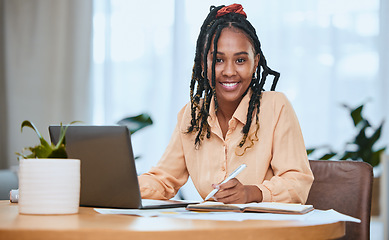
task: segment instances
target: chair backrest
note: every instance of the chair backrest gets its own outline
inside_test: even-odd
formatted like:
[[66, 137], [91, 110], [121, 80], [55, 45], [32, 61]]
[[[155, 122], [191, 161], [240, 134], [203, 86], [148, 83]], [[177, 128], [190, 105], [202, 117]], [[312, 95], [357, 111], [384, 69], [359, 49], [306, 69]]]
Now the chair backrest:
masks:
[[346, 222], [346, 234], [342, 239], [370, 239], [370, 224], [371, 202], [373, 175], [373, 171], [372, 166], [365, 162], [353, 161], [336, 161], [314, 160], [310, 160], [310, 165], [315, 179], [313, 183], [307, 200], [307, 204], [311, 204], [317, 209], [325, 210], [329, 209], [333, 209], [341, 213], [360, 219], [362, 223]]

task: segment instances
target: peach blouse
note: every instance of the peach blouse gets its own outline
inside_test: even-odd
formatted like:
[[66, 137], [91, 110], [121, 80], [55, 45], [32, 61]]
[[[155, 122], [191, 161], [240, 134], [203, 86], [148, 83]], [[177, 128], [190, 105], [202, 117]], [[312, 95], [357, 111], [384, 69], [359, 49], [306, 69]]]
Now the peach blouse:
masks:
[[[210, 116], [208, 120], [211, 130], [211, 135], [209, 139], [205, 138], [198, 149], [195, 148], [194, 140], [197, 133], [186, 133], [191, 121], [190, 103], [186, 105], [178, 114], [178, 121], [169, 144], [159, 163], [148, 172], [139, 176], [139, 181], [142, 198], [163, 199], [171, 199], [190, 176], [199, 194], [204, 198], [213, 189], [211, 185], [222, 181], [241, 164], [245, 163], [248, 167], [236, 177], [243, 185], [257, 185], [263, 194], [263, 201], [305, 203], [313, 180], [313, 175], [310, 169], [303, 138], [297, 117], [289, 101], [283, 93], [271, 91], [262, 93], [260, 109], [258, 139], [251, 148], [247, 149], [243, 156], [239, 156], [250, 142], [248, 138], [243, 149], [237, 147], [243, 136], [241, 131], [246, 121], [247, 110], [251, 92], [246, 95], [242, 100], [229, 123], [229, 128], [224, 139], [215, 113], [213, 101], [211, 103]], [[254, 118], [250, 129], [249, 136], [253, 136], [257, 127]]]

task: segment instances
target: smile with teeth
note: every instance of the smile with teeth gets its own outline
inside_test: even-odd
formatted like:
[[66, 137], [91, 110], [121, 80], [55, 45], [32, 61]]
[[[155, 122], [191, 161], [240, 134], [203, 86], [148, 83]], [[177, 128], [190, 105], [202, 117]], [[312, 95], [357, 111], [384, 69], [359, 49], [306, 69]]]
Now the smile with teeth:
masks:
[[238, 83], [239, 82], [236, 82], [232, 83], [221, 83], [223, 86], [228, 87], [233, 87], [237, 85]]

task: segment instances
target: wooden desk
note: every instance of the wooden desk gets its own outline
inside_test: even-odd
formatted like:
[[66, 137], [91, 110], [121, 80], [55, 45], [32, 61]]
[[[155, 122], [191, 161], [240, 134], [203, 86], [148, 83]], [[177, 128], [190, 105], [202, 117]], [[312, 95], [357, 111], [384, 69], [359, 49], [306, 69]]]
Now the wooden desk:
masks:
[[22, 215], [18, 214], [18, 205], [7, 201], [0, 201], [0, 239], [8, 240], [17, 239], [37, 239], [41, 240], [46, 239], [107, 239], [111, 240], [120, 239], [142, 240], [151, 239], [171, 240], [180, 239], [188, 240], [197, 239], [227, 240], [232, 239], [237, 240], [252, 239], [331, 239], [340, 237], [345, 234], [345, 223], [341, 222], [319, 225], [313, 225], [307, 222], [291, 221], [275, 221], [251, 220], [239, 222], [233, 221], [222, 221], [192, 220], [161, 218], [148, 218], [132, 216], [116, 215], [105, 215], [97, 213], [91, 208], [80, 207], [80, 214], [70, 215], [56, 215], [50, 216], [28, 215]]

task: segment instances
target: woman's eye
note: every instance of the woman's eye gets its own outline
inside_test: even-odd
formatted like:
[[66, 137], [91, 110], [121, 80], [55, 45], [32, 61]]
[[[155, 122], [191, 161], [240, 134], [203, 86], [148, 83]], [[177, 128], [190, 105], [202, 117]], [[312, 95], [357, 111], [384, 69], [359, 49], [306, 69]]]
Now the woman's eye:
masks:
[[223, 62], [223, 60], [219, 58], [216, 58], [216, 62], [219, 63]]
[[245, 61], [245, 59], [241, 58], [237, 59], [237, 62], [240, 63], [244, 63]]

